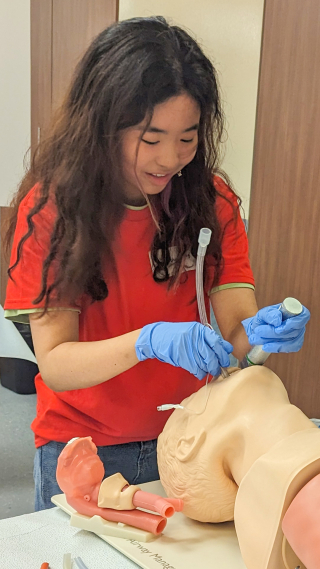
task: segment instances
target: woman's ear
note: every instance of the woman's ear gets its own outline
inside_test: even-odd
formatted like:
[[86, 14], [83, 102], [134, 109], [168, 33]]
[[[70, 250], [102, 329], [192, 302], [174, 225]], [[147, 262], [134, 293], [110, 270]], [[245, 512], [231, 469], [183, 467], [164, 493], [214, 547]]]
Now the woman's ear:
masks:
[[182, 436], [179, 440], [177, 444], [176, 453], [177, 458], [182, 462], [185, 462], [194, 458], [201, 448], [206, 438], [206, 433], [202, 428], [196, 435], [188, 436]]

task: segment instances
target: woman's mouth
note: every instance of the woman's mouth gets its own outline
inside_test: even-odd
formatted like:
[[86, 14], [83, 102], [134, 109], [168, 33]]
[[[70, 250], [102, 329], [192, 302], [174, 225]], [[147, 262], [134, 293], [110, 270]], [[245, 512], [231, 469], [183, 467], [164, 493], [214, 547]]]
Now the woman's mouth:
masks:
[[170, 180], [172, 178], [172, 174], [168, 174], [164, 175], [155, 173], [146, 173], [146, 176], [147, 174], [149, 180], [154, 184], [158, 186], [166, 185]]

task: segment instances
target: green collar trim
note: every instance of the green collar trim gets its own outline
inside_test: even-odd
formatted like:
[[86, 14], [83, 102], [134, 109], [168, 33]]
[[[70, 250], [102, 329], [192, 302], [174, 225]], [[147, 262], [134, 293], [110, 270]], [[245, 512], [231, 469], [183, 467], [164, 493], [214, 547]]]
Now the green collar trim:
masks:
[[146, 204], [142, 206], [136, 206], [125, 204], [124, 203], [125, 208], [129, 209], [130, 210], [136, 211], [140, 211], [145, 209], [149, 207], [148, 204]]

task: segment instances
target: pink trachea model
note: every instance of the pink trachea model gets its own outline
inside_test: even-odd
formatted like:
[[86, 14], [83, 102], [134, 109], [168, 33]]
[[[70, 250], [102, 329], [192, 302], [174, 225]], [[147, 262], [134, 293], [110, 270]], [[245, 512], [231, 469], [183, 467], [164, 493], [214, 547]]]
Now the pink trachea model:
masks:
[[[121, 522], [157, 535], [161, 534], [167, 524], [167, 518], [171, 517], [177, 511], [183, 511], [183, 501], [178, 499], [163, 498], [157, 495], [142, 491], [138, 486], [130, 485], [119, 472], [103, 480], [105, 472], [103, 464], [97, 453], [97, 448], [90, 437], [72, 439], [62, 451], [58, 459], [56, 477], [60, 488], [65, 494], [67, 503], [79, 513], [90, 517], [97, 515], [106, 520], [114, 522]], [[142, 511], [136, 508], [143, 508], [157, 513], [155, 514]]]

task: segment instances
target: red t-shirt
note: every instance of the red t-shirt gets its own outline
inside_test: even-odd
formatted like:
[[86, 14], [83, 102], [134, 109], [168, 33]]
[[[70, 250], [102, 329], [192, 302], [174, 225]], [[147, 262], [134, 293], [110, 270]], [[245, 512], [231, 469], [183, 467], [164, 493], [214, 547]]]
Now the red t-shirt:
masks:
[[[206, 380], [200, 381], [187, 371], [153, 359], [142, 362], [123, 373], [97, 386], [78, 390], [55, 392], [46, 385], [39, 374], [35, 378], [37, 393], [37, 416], [31, 426], [35, 434], [36, 446], [41, 446], [51, 440], [66, 442], [76, 436], [82, 437], [91, 436], [95, 444], [99, 446], [154, 439], [160, 434], [171, 412], [157, 412], [157, 406], [166, 403], [178, 403], [201, 387]], [[168, 291], [166, 283], [158, 284], [153, 279], [149, 251], [154, 236], [155, 228], [149, 208], [139, 210], [128, 209], [119, 227], [114, 249], [117, 272], [106, 275], [109, 294], [105, 300], [93, 303], [80, 302], [79, 329], [79, 342], [98, 341], [118, 336], [157, 321], [200, 321], [195, 296], [195, 266], [189, 264], [177, 289]], [[48, 205], [34, 217], [35, 231], [24, 244], [22, 258], [12, 274], [14, 281], [9, 279], [5, 309], [34, 309], [33, 300], [39, 295], [43, 260], [47, 254], [51, 229], [55, 215], [54, 207]], [[238, 223], [229, 223], [233, 215], [232, 207], [226, 200], [217, 196], [216, 209], [221, 226], [225, 229], [222, 242], [224, 265], [219, 284], [238, 283], [255, 284], [248, 258], [248, 245], [245, 228], [238, 212]], [[26, 216], [33, 204], [36, 190], [35, 186], [20, 204], [12, 252], [11, 264], [15, 261], [17, 246], [27, 229]], [[222, 180], [216, 179], [217, 188], [236, 202], [234, 197]], [[210, 300], [205, 296], [208, 310]], [[213, 282], [213, 273], [207, 283]], [[69, 308], [73, 306], [60, 303], [64, 307]]]

